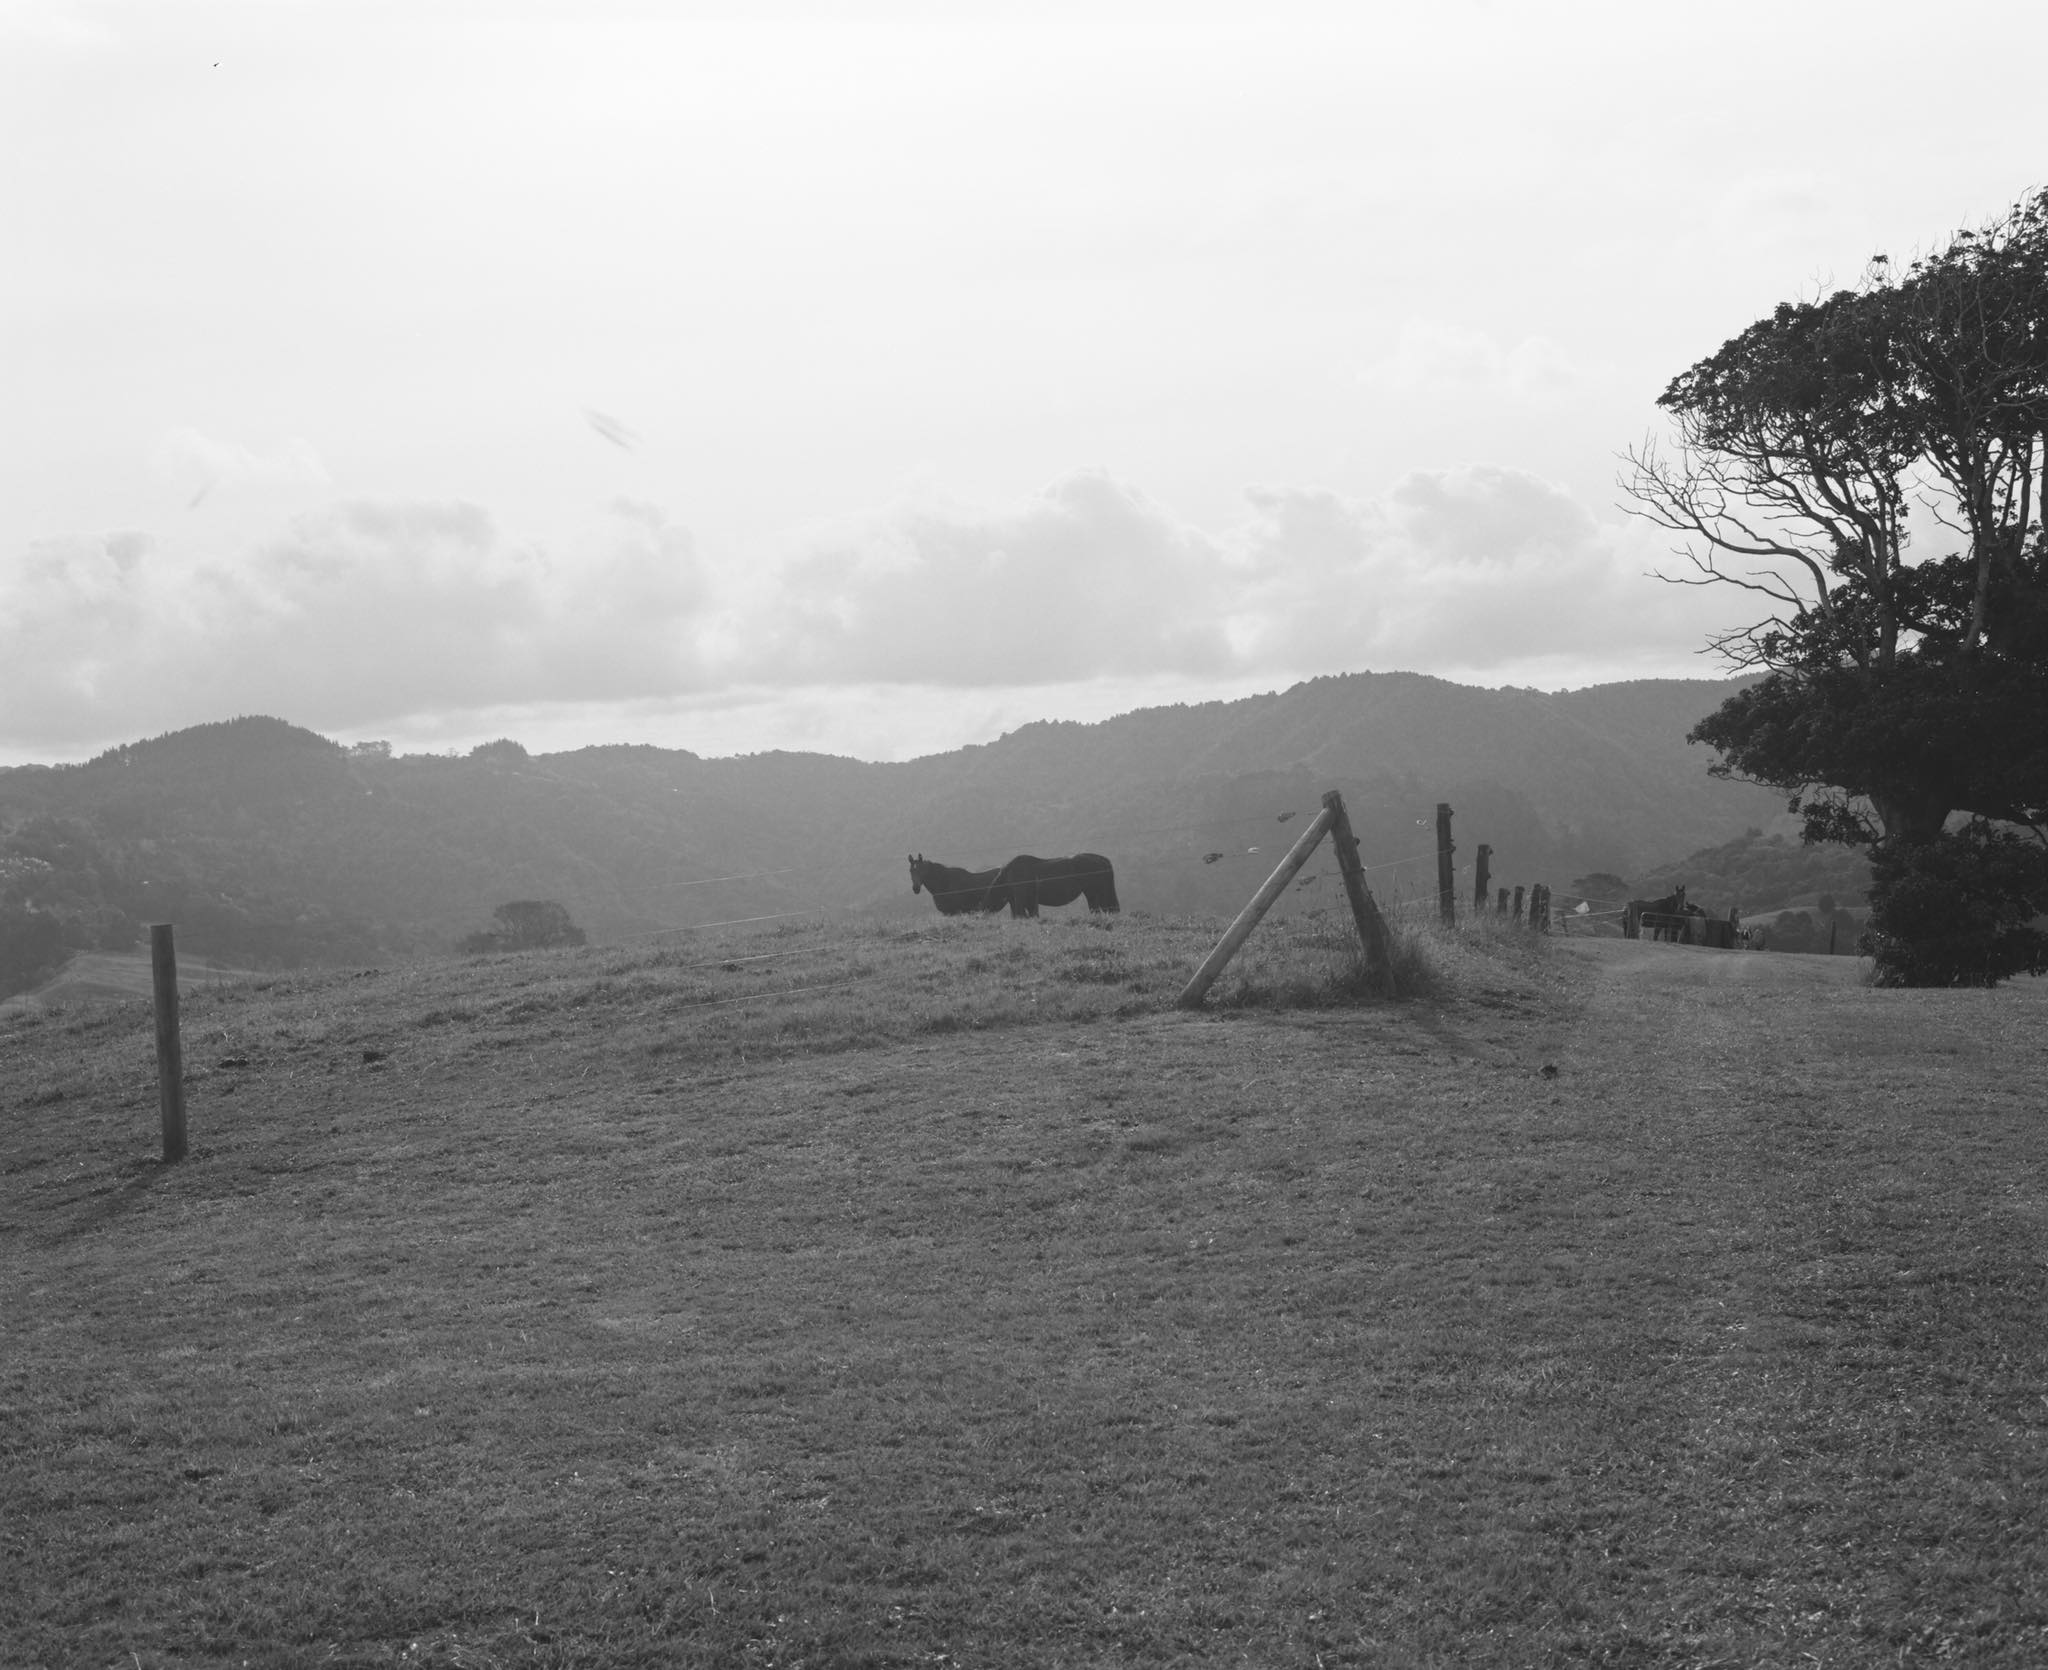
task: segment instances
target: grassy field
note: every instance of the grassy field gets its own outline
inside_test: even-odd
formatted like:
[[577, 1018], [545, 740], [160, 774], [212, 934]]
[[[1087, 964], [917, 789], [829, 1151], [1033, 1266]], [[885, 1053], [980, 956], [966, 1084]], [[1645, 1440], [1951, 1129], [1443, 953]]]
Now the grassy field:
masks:
[[2048, 1133], [2043, 1132], [2048, 990], [1874, 992], [1841, 960], [1484, 932], [1436, 944], [1437, 989], [1399, 1003], [1344, 1002], [1343, 937], [1327, 919], [1263, 930], [1201, 1016], [1170, 1008], [1217, 925], [1125, 919], [809, 926], [664, 950], [593, 950], [249, 982], [187, 994], [192, 1157], [159, 1166], [149, 1011], [135, 999], [0, 1016], [0, 1665], [172, 1666], [1823, 1665], [2048, 1663]]

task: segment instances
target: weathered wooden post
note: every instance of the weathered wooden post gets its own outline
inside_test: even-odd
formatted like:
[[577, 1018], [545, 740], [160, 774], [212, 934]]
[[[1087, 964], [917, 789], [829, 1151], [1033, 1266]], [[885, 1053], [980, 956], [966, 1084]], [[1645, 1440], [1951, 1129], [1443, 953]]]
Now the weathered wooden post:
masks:
[[1490, 861], [1493, 850], [1489, 844], [1482, 843], [1477, 846], [1474, 904], [1474, 913], [1484, 913], [1489, 897], [1490, 875]]
[[1440, 915], [1447, 926], [1455, 926], [1455, 900], [1453, 874], [1452, 809], [1448, 803], [1438, 803], [1436, 811], [1438, 875]]
[[186, 1127], [176, 965], [172, 924], [158, 924], [151, 927], [151, 944], [155, 1026], [164, 1163], [175, 1163], [186, 1156]]
[[1550, 932], [1550, 891], [1547, 884], [1535, 884], [1532, 892], [1531, 913], [1531, 926], [1540, 932]]
[[1498, 891], [1497, 915], [1506, 916], [1509, 910], [1509, 890], [1505, 887], [1501, 887]]
[[1259, 921], [1303, 865], [1316, 845], [1331, 828], [1336, 815], [1326, 803], [1265, 883], [1242, 910], [1176, 1001], [1181, 1008], [1198, 1008], [1211, 985]]
[[1524, 909], [1525, 887], [1519, 884], [1513, 889], [1512, 912], [1511, 920], [1519, 926], [1524, 921]]
[[1332, 817], [1331, 834], [1345, 891], [1363, 945], [1368, 973], [1377, 980], [1383, 991], [1392, 993], [1392, 957], [1387, 927], [1365, 881], [1363, 869], [1358, 857], [1358, 841], [1353, 833], [1339, 791], [1331, 790], [1323, 795], [1323, 805]]

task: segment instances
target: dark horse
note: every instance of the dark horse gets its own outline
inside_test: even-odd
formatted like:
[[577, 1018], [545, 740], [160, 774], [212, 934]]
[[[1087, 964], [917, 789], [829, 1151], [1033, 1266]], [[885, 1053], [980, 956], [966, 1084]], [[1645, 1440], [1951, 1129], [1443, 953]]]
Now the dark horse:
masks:
[[1686, 939], [1687, 916], [1686, 889], [1682, 884], [1673, 893], [1655, 901], [1630, 900], [1623, 920], [1626, 937], [1639, 938], [1644, 929], [1650, 929], [1652, 939], [1682, 941]]
[[989, 900], [990, 885], [998, 878], [999, 870], [970, 871], [926, 860], [919, 854], [909, 858], [913, 894], [929, 890], [934, 903], [942, 914], [961, 914], [999, 909], [1001, 900]]
[[1068, 857], [1045, 860], [1029, 855], [1017, 855], [999, 871], [988, 888], [986, 909], [996, 910], [1006, 901], [1013, 917], [1037, 917], [1040, 905], [1061, 906], [1085, 895], [1091, 912], [1120, 911], [1111, 861], [1099, 854], [1081, 853]]

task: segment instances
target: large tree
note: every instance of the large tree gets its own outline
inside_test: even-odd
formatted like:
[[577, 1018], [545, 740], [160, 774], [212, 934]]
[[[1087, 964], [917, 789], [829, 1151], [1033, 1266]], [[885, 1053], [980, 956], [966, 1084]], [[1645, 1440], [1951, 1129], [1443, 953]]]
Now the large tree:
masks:
[[[1870, 844], [1879, 874], [1873, 901], [1884, 940], [1889, 876], [1981, 876], [1992, 897], [1977, 901], [2002, 937], [1991, 975], [2048, 962], [2048, 940], [2008, 932], [2048, 902], [2048, 858], [1948, 829], [1955, 813], [2028, 832], [2035, 854], [2048, 854], [2048, 564], [2038, 514], [2048, 458], [2048, 190], [1980, 229], [1963, 232], [1901, 273], [1880, 256], [1859, 285], [1808, 303], [1786, 303], [1673, 380], [1659, 401], [1676, 427], [1676, 449], [1643, 448], [1624, 483], [1639, 513], [1684, 537], [1682, 583], [1744, 587], [1759, 597], [1760, 618], [1713, 641], [1734, 664], [1766, 673], [1693, 730], [1723, 756], [1713, 770], [1788, 789], [1810, 837]], [[1923, 978], [1939, 961], [1884, 956], [1880, 970], [1913, 966]], [[1930, 554], [1917, 560], [1909, 528], [1918, 509]]]

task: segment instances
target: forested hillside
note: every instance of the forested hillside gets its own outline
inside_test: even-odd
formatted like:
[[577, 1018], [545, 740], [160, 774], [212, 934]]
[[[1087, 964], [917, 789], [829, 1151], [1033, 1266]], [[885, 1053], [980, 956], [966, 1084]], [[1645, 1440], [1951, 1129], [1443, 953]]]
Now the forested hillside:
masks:
[[[1326, 678], [1249, 700], [1145, 710], [1099, 724], [1034, 723], [990, 744], [894, 765], [788, 752], [709, 761], [684, 750], [615, 745], [533, 758], [509, 740], [457, 758], [344, 747], [277, 719], [243, 718], [128, 744], [81, 766], [0, 770], [0, 940], [27, 966], [73, 947], [125, 948], [148, 921], [175, 920], [186, 950], [245, 963], [358, 962], [451, 948], [509, 899], [556, 899], [596, 941], [620, 939], [668, 927], [809, 908], [928, 909], [908, 895], [906, 853], [977, 867], [1023, 852], [1105, 851], [1115, 862], [1125, 908], [1168, 913], [1235, 909], [1330, 787], [1340, 787], [1383, 892], [1431, 892], [1434, 804], [1454, 805], [1462, 886], [1478, 842], [1492, 844], [1497, 881], [1553, 881], [1600, 869], [1630, 876], [1784, 818], [1776, 795], [1705, 775], [1712, 756], [1682, 739], [1728, 688], [1708, 681], [1645, 681], [1561, 694], [1469, 688], [1410, 673]], [[1307, 872], [1297, 903], [1320, 900], [1328, 864]]]
[[1871, 882], [1870, 862], [1861, 850], [1839, 845], [1803, 845], [1797, 837], [1751, 830], [1734, 840], [1651, 870], [1643, 878], [1645, 893], [1660, 896], [1682, 882], [1688, 889], [1688, 898], [1719, 915], [1736, 906], [1749, 914], [1817, 903], [1825, 898], [1860, 907]]

